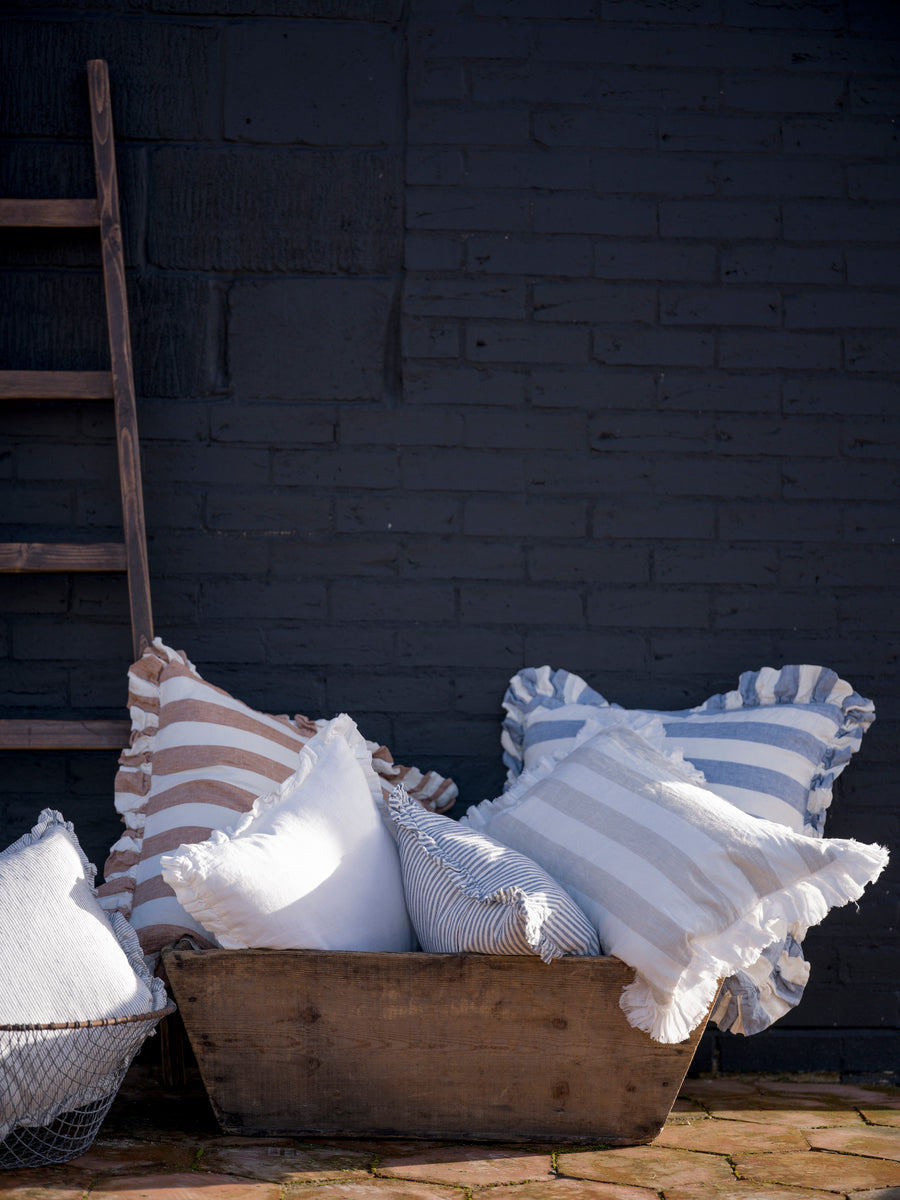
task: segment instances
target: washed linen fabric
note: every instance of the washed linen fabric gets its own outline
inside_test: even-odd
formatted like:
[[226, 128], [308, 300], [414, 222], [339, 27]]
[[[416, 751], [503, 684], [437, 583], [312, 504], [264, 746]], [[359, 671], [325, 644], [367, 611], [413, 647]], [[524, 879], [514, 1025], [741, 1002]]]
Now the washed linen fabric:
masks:
[[661, 1042], [681, 1042], [703, 1018], [716, 996], [720, 979], [751, 968], [793, 925], [812, 926], [832, 907], [858, 898], [887, 862], [887, 851], [850, 840], [813, 838], [776, 823], [748, 816], [704, 786], [656, 747], [666, 742], [659, 724], [647, 732], [656, 742], [623, 725], [592, 732], [566, 755], [524, 772], [514, 786], [498, 798], [469, 809], [464, 822], [534, 859], [562, 884], [595, 924], [602, 949], [635, 967], [636, 979], [624, 990], [621, 1005], [629, 1022]]

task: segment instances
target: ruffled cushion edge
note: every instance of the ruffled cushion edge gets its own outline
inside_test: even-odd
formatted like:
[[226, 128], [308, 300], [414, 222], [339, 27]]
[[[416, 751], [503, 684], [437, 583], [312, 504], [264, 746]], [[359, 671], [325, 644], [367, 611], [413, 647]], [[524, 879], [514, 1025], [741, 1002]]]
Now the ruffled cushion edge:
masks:
[[[519, 886], [511, 885], [500, 888], [487, 887], [458, 863], [449, 859], [436, 838], [423, 825], [422, 820], [402, 785], [398, 785], [388, 799], [389, 812], [398, 828], [411, 832], [424, 852], [445, 873], [449, 883], [467, 897], [482, 905], [512, 907], [518, 917], [524, 938], [535, 954], [548, 964], [557, 958], [574, 955], [600, 955], [600, 947], [595, 933], [590, 947], [579, 949], [563, 944], [554, 937], [548, 927], [553, 918], [553, 906]], [[545, 875], [560, 891], [564, 890], [536, 863], [532, 863], [536, 874]], [[528, 857], [507, 847], [502, 847], [510, 854], [527, 862]], [[488, 841], [501, 845], [488, 835], [473, 829]], [[586, 927], [592, 928], [586, 914], [584, 918]]]

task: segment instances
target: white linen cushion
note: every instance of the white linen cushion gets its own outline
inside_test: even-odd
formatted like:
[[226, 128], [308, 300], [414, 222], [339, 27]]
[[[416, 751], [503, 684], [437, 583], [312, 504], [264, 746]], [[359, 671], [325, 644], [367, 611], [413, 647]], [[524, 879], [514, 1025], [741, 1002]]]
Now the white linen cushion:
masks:
[[422, 950], [433, 953], [538, 954], [545, 963], [565, 955], [598, 955], [600, 951], [596, 930], [568, 894], [534, 861], [485, 835], [444, 816], [431, 813], [410, 800], [401, 784], [389, 796], [389, 811], [395, 825], [407, 904]]
[[[36, 825], [0, 854], [0, 1025], [43, 1024], [132, 1016], [162, 1009], [167, 1002], [163, 983], [147, 972], [135, 933], [120, 914], [106, 915], [94, 892], [95, 867], [85, 857], [72, 825], [57, 810], [42, 810]], [[9, 1053], [0, 1053], [0, 1140], [18, 1123], [44, 1125], [61, 1111], [102, 1098], [109, 1090], [107, 1077], [118, 1064], [123, 1044], [111, 1060], [96, 1052], [91, 1062], [66, 1061], [78, 1052], [78, 1031], [59, 1031], [46, 1036], [55, 1043], [59, 1072], [48, 1070], [48, 1049], [42, 1044], [24, 1046], [14, 1042]], [[135, 1044], [140, 1044], [147, 1031], [139, 1024], [133, 1025]]]
[[[464, 822], [533, 858], [563, 885], [595, 924], [602, 948], [635, 968], [637, 978], [624, 990], [621, 1005], [629, 1022], [662, 1042], [681, 1042], [706, 1015], [722, 978], [751, 966], [794, 923], [807, 927], [820, 921], [832, 906], [856, 899], [887, 863], [887, 851], [848, 840], [811, 838], [770, 821], [749, 817], [707, 788], [633, 729], [616, 726], [589, 735], [566, 756], [525, 773], [508, 792], [469, 810]], [[659, 727], [646, 731], [664, 744]]]
[[343, 714], [329, 722], [300, 749], [298, 769], [275, 791], [260, 797], [232, 829], [215, 831], [207, 841], [182, 845], [176, 853], [161, 857], [161, 872], [182, 906], [225, 949], [247, 948], [408, 951], [416, 945], [405, 902], [397, 847], [389, 831], [379, 779], [371, 765], [371, 754], [351, 718]]

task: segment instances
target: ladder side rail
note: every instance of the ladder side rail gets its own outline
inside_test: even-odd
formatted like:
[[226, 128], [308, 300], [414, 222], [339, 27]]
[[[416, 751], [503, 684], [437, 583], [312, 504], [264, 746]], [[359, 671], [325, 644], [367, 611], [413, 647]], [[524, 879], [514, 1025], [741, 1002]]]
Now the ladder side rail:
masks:
[[89, 60], [88, 73], [94, 157], [100, 215], [100, 232], [112, 375], [132, 631], [135, 659], [141, 654], [143, 645], [153, 639], [152, 614], [131, 344], [129, 325], [108, 70], [106, 60]]

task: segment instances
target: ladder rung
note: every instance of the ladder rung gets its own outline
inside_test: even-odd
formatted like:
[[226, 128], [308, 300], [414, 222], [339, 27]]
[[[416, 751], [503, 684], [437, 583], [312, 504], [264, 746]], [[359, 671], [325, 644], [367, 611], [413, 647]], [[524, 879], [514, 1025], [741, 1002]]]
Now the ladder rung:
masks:
[[105, 720], [51, 720], [1, 719], [0, 724], [0, 749], [53, 749], [57, 750], [76, 749], [121, 749], [128, 745], [131, 727], [127, 721]]
[[96, 399], [113, 399], [112, 374], [108, 371], [53, 371], [5, 370], [0, 372], [0, 399], [61, 399], [65, 400]]
[[17, 227], [95, 227], [99, 225], [99, 206], [96, 198], [71, 198], [29, 199], [1, 198], [0, 203], [0, 226]]
[[80, 544], [58, 543], [0, 543], [0, 573], [35, 572], [119, 572], [127, 570], [124, 544], [119, 543], [94, 543]]

